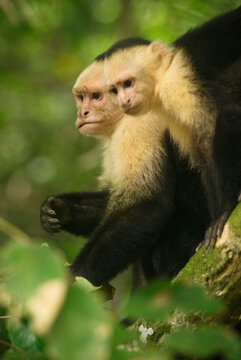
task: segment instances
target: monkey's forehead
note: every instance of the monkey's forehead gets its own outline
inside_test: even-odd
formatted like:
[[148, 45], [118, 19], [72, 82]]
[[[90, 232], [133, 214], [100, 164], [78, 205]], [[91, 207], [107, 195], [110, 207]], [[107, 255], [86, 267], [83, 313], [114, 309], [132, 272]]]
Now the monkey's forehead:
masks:
[[149, 55], [148, 46], [139, 46], [127, 49], [120, 50], [108, 58], [106, 58], [104, 63], [105, 73], [106, 77], [108, 78], [111, 76], [117, 75], [120, 72], [137, 72], [143, 69], [146, 65], [146, 60]]
[[139, 76], [143, 71], [143, 67], [134, 59], [128, 59], [125, 61], [114, 61], [107, 64], [106, 65], [105, 74], [107, 87], [109, 88], [113, 83], [116, 83], [121, 82], [129, 78], [135, 78]]
[[87, 90], [92, 92], [93, 88], [96, 90], [97, 88], [102, 91], [105, 89], [105, 82], [104, 69], [103, 64], [100, 64], [96, 62], [94, 62], [83, 71], [78, 77], [74, 85], [73, 90], [82, 91]]
[[139, 45], [131, 47], [130, 47], [117, 50], [116, 52], [111, 55], [106, 57], [105, 60], [106, 61], [117, 61], [117, 59], [121, 59], [121, 61], [126, 61], [133, 57], [135, 58], [139, 58], [139, 56], [144, 55], [148, 52], [149, 46], [137, 46]]

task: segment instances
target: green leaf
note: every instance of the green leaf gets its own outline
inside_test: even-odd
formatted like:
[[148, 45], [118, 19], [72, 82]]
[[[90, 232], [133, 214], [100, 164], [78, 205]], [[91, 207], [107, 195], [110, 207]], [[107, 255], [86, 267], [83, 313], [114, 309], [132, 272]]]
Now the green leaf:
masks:
[[47, 359], [44, 354], [38, 351], [26, 351], [21, 352], [21, 351], [10, 350], [4, 354], [1, 358], [3, 360], [47, 360]]
[[148, 350], [143, 352], [143, 349], [138, 351], [136, 347], [134, 346], [127, 346], [127, 345], [122, 349], [120, 348], [116, 349], [112, 356], [110, 360], [162, 360], [173, 360], [173, 357], [166, 352], [162, 351], [152, 350]]
[[112, 331], [105, 310], [101, 307], [96, 299], [92, 294], [88, 294], [81, 289], [72, 285], [67, 293], [66, 300], [58, 317], [54, 325], [48, 335], [47, 342], [48, 340], [47, 349], [50, 355], [54, 358], [62, 360], [80, 360], [78, 359], [99, 360], [106, 359], [110, 353], [110, 347]]
[[21, 321], [20, 320], [17, 324], [11, 326], [8, 331], [9, 337], [13, 344], [14, 345], [24, 350], [39, 350], [40, 348], [40, 344], [38, 340], [34, 334], [33, 334], [25, 323]]
[[199, 311], [203, 312], [207, 314], [212, 314], [217, 313], [224, 310], [224, 306], [220, 299], [211, 296], [205, 293], [203, 289], [199, 287], [195, 286], [190, 286], [180, 282], [175, 282], [172, 287], [172, 296], [173, 306], [178, 309], [183, 311], [190, 312], [194, 312]]
[[237, 335], [226, 329], [222, 328], [213, 328], [201, 327], [196, 330], [184, 329], [172, 334], [165, 340], [165, 344], [171, 349], [177, 353], [192, 357], [193, 356], [205, 357], [217, 354], [224, 354], [226, 359], [233, 360], [241, 360], [241, 344], [240, 340]]
[[76, 277], [75, 285], [87, 292], [92, 292], [97, 290], [101, 288], [101, 286], [95, 287], [97, 286], [95, 286], [90, 282], [86, 279], [82, 277]]
[[66, 279], [66, 272], [64, 266], [64, 261], [59, 252], [44, 245], [34, 244], [23, 245], [15, 243], [12, 243], [4, 249], [1, 254], [1, 270], [7, 272], [8, 275], [5, 281], [5, 286], [8, 292], [14, 296], [16, 296], [22, 300], [25, 300], [34, 295], [39, 286], [52, 279]]
[[165, 318], [176, 309], [187, 312], [192, 312], [201, 311], [208, 314], [220, 312], [224, 307], [220, 300], [205, 294], [203, 290], [195, 286], [191, 286], [178, 282], [172, 284], [165, 280], [157, 280], [136, 291], [123, 311], [124, 316], [137, 318], [160, 319], [160, 320]]
[[[113, 328], [112, 344], [111, 347], [112, 349], [111, 360], [124, 360], [133, 359], [133, 352], [131, 352], [128, 348], [129, 344], [138, 343], [139, 334], [136, 332], [132, 331], [128, 331], [126, 327], [117, 322]], [[136, 349], [132, 348], [134, 349], [132, 350], [136, 352]]]
[[10, 310], [19, 302], [22, 306], [23, 315], [31, 315], [31, 320], [30, 325], [31, 329], [39, 335], [43, 335], [48, 331], [55, 319], [63, 303], [67, 289], [67, 274], [65, 269], [64, 262], [58, 251], [47, 246], [42, 246], [35, 244], [22, 245], [14, 243], [7, 246], [1, 254], [2, 261], [2, 270], [6, 273], [3, 285], [3, 289], [10, 295], [12, 301], [10, 303]]
[[[155, 320], [156, 319], [162, 319], [166, 317], [172, 309], [170, 305], [170, 285], [168, 281], [162, 280], [158, 280], [160, 281], [155, 281], [144, 287], [137, 290], [131, 297], [129, 301], [124, 308], [122, 312], [124, 317], [135, 318], [146, 318]], [[159, 297], [155, 298], [156, 294]]]

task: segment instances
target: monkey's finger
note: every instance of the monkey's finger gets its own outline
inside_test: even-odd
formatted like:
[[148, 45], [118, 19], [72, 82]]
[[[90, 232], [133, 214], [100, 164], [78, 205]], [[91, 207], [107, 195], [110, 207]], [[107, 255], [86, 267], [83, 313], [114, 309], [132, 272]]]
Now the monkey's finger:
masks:
[[48, 213], [51, 215], [51, 214], [53, 215], [54, 210], [51, 202], [47, 200], [47, 201], [44, 202], [41, 207], [41, 212]]
[[41, 212], [40, 219], [42, 220], [40, 221], [49, 222], [52, 220], [53, 220], [57, 219], [59, 221], [57, 217], [56, 214], [54, 214], [47, 212]]
[[56, 207], [57, 203], [57, 199], [53, 196], [51, 196], [47, 199], [46, 204], [47, 206], [53, 210], [56, 211], [57, 205]]
[[46, 202], [46, 206], [47, 206], [52, 209], [54, 210], [58, 210], [57, 209], [60, 204], [62, 205], [63, 202], [59, 199], [52, 195], [50, 196], [49, 196]]
[[53, 196], [50, 196], [48, 199], [48, 203], [50, 208], [56, 212], [61, 211], [66, 211], [67, 208], [65, 202], [63, 200]]
[[52, 209], [48, 208], [46, 210], [46, 214], [50, 216], [56, 216], [56, 212]]
[[49, 205], [43, 205], [43, 207], [41, 209], [41, 213], [46, 215], [56, 217], [56, 213], [55, 210], [52, 209], [47, 206]]
[[228, 219], [230, 212], [226, 211], [225, 212], [221, 217], [218, 223], [217, 228], [217, 237], [221, 237], [225, 224]]
[[241, 191], [238, 198], [238, 202], [241, 202]]
[[205, 235], [204, 244], [207, 250], [209, 249], [211, 241], [212, 235], [212, 225], [210, 226], [209, 227]]
[[50, 226], [61, 226], [60, 223], [60, 221], [56, 218], [51, 217], [44, 215], [42, 215], [41, 218], [41, 224], [44, 225], [46, 224]]
[[54, 204], [55, 200], [55, 197], [52, 195], [48, 197], [47, 202], [50, 206], [51, 205]]
[[52, 226], [48, 228], [48, 232], [51, 234], [57, 233], [61, 231], [61, 227], [60, 226], [56, 226], [52, 227]]
[[223, 214], [212, 227], [211, 239], [210, 243], [210, 247], [213, 248], [214, 248], [216, 244], [217, 238], [221, 236], [224, 228], [224, 226], [228, 218], [229, 214], [228, 210], [227, 212], [226, 210]]
[[60, 225], [50, 225], [52, 226], [48, 229], [50, 229], [50, 233], [56, 233], [61, 231], [62, 230]]
[[204, 245], [204, 241], [203, 241], [201, 242], [200, 242], [198, 246], [197, 246], [195, 251], [198, 252], [196, 251], [200, 250], [200, 248]]
[[209, 248], [214, 248], [216, 244], [217, 239], [217, 235], [218, 223], [216, 223], [212, 228], [212, 230], [210, 242]]
[[205, 246], [206, 249], [205, 254], [207, 254], [207, 251], [210, 245], [212, 234], [212, 227], [211, 224], [205, 234], [204, 240], [201, 242], [199, 244], [196, 249], [196, 253], [202, 246]]
[[50, 224], [47, 222], [48, 223], [42, 222], [41, 223], [41, 224], [44, 230], [51, 234], [59, 232], [62, 230], [60, 225], [58, 224]]
[[60, 226], [60, 221], [56, 218], [47, 218], [47, 219], [50, 224], [57, 225], [59, 224]]

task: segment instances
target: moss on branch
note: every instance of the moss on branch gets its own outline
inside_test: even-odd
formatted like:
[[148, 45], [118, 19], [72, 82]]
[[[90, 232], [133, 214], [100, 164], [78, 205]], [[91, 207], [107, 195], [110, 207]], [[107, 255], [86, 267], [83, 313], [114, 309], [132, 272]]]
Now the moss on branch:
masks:
[[[206, 254], [206, 249], [203, 247], [193, 256], [173, 281], [184, 281], [190, 284], [194, 284], [203, 287], [209, 293], [221, 299], [224, 303], [226, 307], [226, 311], [218, 315], [208, 316], [201, 313], [188, 314], [177, 311], [167, 321], [160, 323], [150, 324], [153, 328], [155, 332], [155, 337], [151, 340], [160, 343], [170, 334], [179, 328], [184, 327], [194, 328], [201, 324], [217, 325], [218, 324], [226, 324], [232, 328], [239, 320], [241, 312], [241, 203], [239, 203], [234, 210], [225, 226], [222, 236], [218, 240], [214, 249], [210, 249]], [[139, 324], [137, 321], [135, 328]]]

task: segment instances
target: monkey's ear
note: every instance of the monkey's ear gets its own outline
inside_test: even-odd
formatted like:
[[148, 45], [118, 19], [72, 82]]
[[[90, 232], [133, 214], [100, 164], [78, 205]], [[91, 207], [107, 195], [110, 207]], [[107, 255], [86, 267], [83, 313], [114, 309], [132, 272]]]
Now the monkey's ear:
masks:
[[172, 57], [172, 53], [170, 49], [162, 44], [158, 41], [154, 41], [148, 46], [151, 54], [155, 54], [156, 56], [165, 67], [169, 67], [168, 66]]
[[156, 41], [152, 42], [149, 46], [149, 51], [153, 53], [159, 54], [161, 56], [165, 55], [170, 52], [168, 50], [163, 44], [162, 45], [159, 41]]

